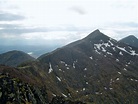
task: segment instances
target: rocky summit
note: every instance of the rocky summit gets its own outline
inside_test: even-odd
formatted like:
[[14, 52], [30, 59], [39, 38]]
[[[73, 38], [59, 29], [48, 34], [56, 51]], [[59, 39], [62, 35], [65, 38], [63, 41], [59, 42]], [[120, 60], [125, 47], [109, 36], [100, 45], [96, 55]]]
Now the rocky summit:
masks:
[[135, 36], [131, 35], [129, 36], [128, 36], [120, 40], [120, 42], [122, 42], [134, 47], [138, 48], [138, 40]]
[[[23, 74], [24, 78], [19, 77], [21, 81], [22, 80], [38, 88], [44, 86], [47, 94], [47, 99], [52, 102], [53, 101], [55, 102], [61, 99], [62, 104], [67, 104], [67, 100], [74, 102], [77, 104], [85, 103], [90, 104], [137, 104], [138, 102], [138, 65], [137, 67], [138, 61], [138, 48], [131, 46], [121, 42], [119, 42], [105, 35], [98, 30], [96, 30], [83, 39], [77, 41], [55, 50], [53, 52], [47, 53], [39, 57], [36, 61], [24, 63], [18, 66], [15, 70], [18, 70], [19, 73]], [[53, 104], [60, 104], [59, 102]], [[17, 77], [19, 76], [14, 76]]]

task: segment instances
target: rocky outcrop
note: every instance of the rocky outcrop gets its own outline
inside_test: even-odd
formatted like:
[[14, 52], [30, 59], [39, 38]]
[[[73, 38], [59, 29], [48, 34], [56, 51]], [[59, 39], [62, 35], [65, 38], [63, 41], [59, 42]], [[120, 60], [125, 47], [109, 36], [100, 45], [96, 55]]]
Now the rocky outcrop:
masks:
[[10, 77], [9, 73], [0, 73], [0, 104], [86, 104], [78, 101], [76, 101], [74, 102], [70, 100], [68, 100], [63, 97], [58, 96], [54, 97], [53, 98], [51, 102], [48, 98], [48, 96], [46, 91], [46, 87], [38, 87], [30, 85], [27, 83], [22, 82], [22, 81], [17, 78], [14, 78]]

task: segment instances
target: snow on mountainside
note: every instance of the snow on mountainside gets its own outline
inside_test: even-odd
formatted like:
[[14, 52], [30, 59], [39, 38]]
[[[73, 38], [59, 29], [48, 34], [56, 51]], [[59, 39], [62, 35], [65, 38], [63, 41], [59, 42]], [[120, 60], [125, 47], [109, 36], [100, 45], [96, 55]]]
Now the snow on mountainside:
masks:
[[[85, 38], [81, 40], [79, 40], [68, 45], [58, 49], [48, 54], [44, 54], [37, 59], [42, 63], [47, 65], [47, 67], [51, 67], [52, 67], [53, 71], [51, 72], [49, 76], [53, 76], [54, 75], [59, 77], [60, 79], [54, 80], [58, 83], [58, 87], [61, 92], [64, 92], [65, 95], [70, 98], [81, 98], [81, 100], [87, 101], [99, 102], [103, 99], [108, 102], [117, 102], [121, 102], [121, 100], [119, 97], [118, 99], [119, 96], [122, 97], [124, 100], [128, 98], [125, 95], [131, 96], [127, 93], [126, 95], [126, 86], [128, 86], [133, 89], [128, 89], [129, 93], [133, 91], [138, 91], [137, 85], [138, 75], [138, 49], [134, 47], [130, 47], [129, 45], [119, 42], [105, 35], [98, 30], [96, 30], [90, 34]], [[112, 100], [106, 99], [106, 95], [111, 96]], [[116, 101], [114, 97], [112, 96], [118, 96], [117, 98], [118, 100], [119, 101]], [[133, 100], [137, 102], [135, 97], [134, 96]], [[66, 93], [65, 89], [69, 90]], [[47, 69], [44, 70], [48, 73]], [[119, 95], [116, 93], [122, 93]], [[133, 82], [129, 81], [134, 81], [134, 84]], [[97, 101], [97, 99], [101, 100]], [[137, 93], [136, 96], [138, 96]], [[50, 66], [49, 65], [51, 62]], [[132, 85], [135, 84], [134, 86]], [[106, 91], [108, 90], [109, 92]]]
[[68, 99], [75, 100], [79, 100], [87, 103], [106, 104], [121, 104], [126, 103], [131, 104], [137, 104], [138, 102], [138, 65], [137, 67], [138, 61], [138, 48], [131, 46], [121, 42], [119, 42], [105, 35], [98, 30], [91, 33], [85, 38], [72, 43], [51, 52], [43, 55], [39, 57], [36, 61], [23, 64], [18, 67], [18, 69], [21, 73], [25, 73], [26, 77], [27, 76], [38, 83], [35, 83], [39, 86], [43, 85], [46, 86], [46, 91], [47, 89], [49, 100], [56, 96], [62, 96]]

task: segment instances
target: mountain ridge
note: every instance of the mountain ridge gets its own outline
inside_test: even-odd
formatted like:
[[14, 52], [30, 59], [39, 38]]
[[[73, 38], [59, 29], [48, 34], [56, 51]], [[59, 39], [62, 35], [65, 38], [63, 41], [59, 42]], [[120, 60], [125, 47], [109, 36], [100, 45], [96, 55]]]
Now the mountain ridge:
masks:
[[114, 104], [120, 104], [125, 103], [130, 104], [132, 103], [137, 104], [138, 102], [137, 97], [138, 99], [138, 65], [137, 67], [138, 61], [138, 48], [132, 47], [124, 43], [115, 40], [105, 35], [98, 30], [96, 30], [83, 39], [77, 41], [69, 44], [54, 51], [48, 54], [41, 55], [36, 61], [26, 63], [19, 65], [18, 70], [23, 73], [28, 77], [37, 82], [39, 82], [38, 85], [45, 85], [46, 87], [49, 99], [51, 99], [55, 96], [62, 96], [68, 99], [82, 101], [88, 103], [95, 104], [102, 104], [100, 103], [107, 104], [107, 103]]
[[119, 41], [134, 47], [138, 48], [138, 37], [137, 39], [134, 35], [130, 35], [120, 40]]
[[[83, 39], [77, 41], [63, 47], [55, 51], [51, 54], [47, 55], [37, 59], [41, 62], [41, 63], [46, 64], [48, 68], [49, 69], [45, 70], [49, 75], [49, 76], [55, 74], [59, 83], [63, 81], [63, 83], [65, 78], [66, 82], [67, 86], [68, 84], [68, 89], [70, 93], [75, 94], [75, 90], [77, 90], [76, 88], [82, 89], [82, 92], [81, 89], [79, 95], [76, 96], [83, 96], [84, 98], [81, 99], [86, 100], [85, 98], [86, 95], [83, 93], [88, 93], [90, 100], [90, 96], [93, 96], [95, 100], [94, 93], [95, 92], [96, 94], [97, 90], [99, 94], [99, 91], [96, 89], [101, 89], [98, 84], [95, 80], [99, 79], [100, 81], [103, 80], [107, 82], [107, 80], [112, 80], [114, 79], [110, 76], [114, 77], [115, 82], [116, 81], [120, 79], [119, 77], [120, 77], [124, 78], [122, 79], [120, 84], [114, 86], [123, 86], [121, 83], [125, 83], [127, 86], [128, 84], [126, 81], [125, 77], [130, 76], [131, 76], [130, 73], [133, 73], [133, 77], [137, 80], [138, 76], [136, 75], [138, 67], [136, 66], [138, 58], [138, 49], [133, 47], [128, 46], [127, 44], [121, 43], [107, 36], [100, 32], [100, 31], [96, 30]], [[69, 97], [68, 95], [69, 94], [64, 92], [65, 95]], [[107, 86], [107, 83], [102, 83], [105, 86]], [[123, 93], [123, 88], [119, 90]], [[108, 89], [112, 92], [110, 87], [106, 89]], [[103, 77], [104, 76], [108, 77], [107, 78], [107, 79]], [[97, 85], [91, 84], [93, 83], [92, 82], [96, 84]], [[89, 89], [93, 87], [93, 90]], [[64, 88], [60, 87], [62, 88], [62, 92]], [[92, 92], [91, 94], [88, 92]], [[70, 81], [71, 79], [72, 83]], [[79, 83], [79, 85], [76, 84]], [[82, 95], [84, 94], [85, 96]], [[71, 95], [74, 96], [76, 95]]]

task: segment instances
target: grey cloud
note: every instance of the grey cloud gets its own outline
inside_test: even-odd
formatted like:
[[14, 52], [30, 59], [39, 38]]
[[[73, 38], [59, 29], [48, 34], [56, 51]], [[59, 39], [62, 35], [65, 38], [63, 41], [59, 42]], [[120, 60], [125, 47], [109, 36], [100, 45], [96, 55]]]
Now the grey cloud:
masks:
[[137, 37], [138, 39], [138, 29], [137, 28], [133, 29], [128, 29], [130, 28], [126, 29], [125, 30], [122, 26], [122, 28], [114, 30], [113, 31], [118, 34], [116, 37], [118, 39], [120, 39], [130, 35], [133, 35]]
[[[119, 22], [119, 23], [117, 22], [117, 23], [112, 23], [110, 24], [111, 26], [116, 26], [116, 27], [131, 27], [131, 28], [137, 28], [138, 27], [138, 23], [137, 22]], [[109, 25], [109, 24], [108, 25]]]
[[45, 28], [39, 28], [35, 27], [37, 28], [25, 27], [24, 26], [17, 24], [0, 24], [0, 28], [3, 28], [1, 29], [0, 30], [0, 34], [2, 35], [6, 34], [11, 35], [20, 35], [24, 33], [28, 33], [41, 32], [45, 32], [48, 30]]
[[7, 29], [11, 29], [23, 27], [21, 25], [17, 24], [0, 24], [0, 28]]
[[86, 13], [86, 12], [83, 8], [75, 6], [74, 6], [69, 9], [81, 15], [87, 14]]
[[46, 27], [48, 28], [44, 27], [34, 27], [36, 28], [31, 27], [27, 27], [23, 26], [20, 24], [0, 24], [0, 29], [1, 27], [0, 32], [1, 35], [7, 34], [5, 35], [20, 35], [26, 33], [30, 33], [41, 32], [45, 32], [60, 31], [70, 31], [71, 32], [76, 31], [80, 32], [85, 31], [89, 31], [89, 29], [84, 27], [78, 27], [74, 26], [70, 25], [72, 26], [68, 25], [70, 26], [58, 27]]
[[122, 38], [127, 36], [130, 35], [136, 35], [134, 36], [138, 37], [138, 23], [136, 22], [124, 22], [120, 23], [113, 23], [106, 27], [110, 29], [108, 30], [111, 30], [118, 34], [119, 35], [115, 38], [119, 38], [122, 37]]
[[[117, 33], [121, 34], [124, 35], [122, 34], [129, 35], [136, 35], [134, 36], [138, 37], [138, 23], [134, 22], [128, 22], [124, 23], [120, 23], [120, 25], [122, 28], [122, 30], [118, 30]], [[124, 30], [123, 27], [128, 27], [128, 29]]]
[[20, 35], [25, 33], [29, 33], [40, 32], [47, 32], [47, 30], [42, 28], [8, 28], [6, 29], [1, 29], [0, 32], [1, 35], [7, 34], [10, 35], [10, 34], [15, 35]]
[[134, 36], [138, 37], [138, 29], [134, 29], [136, 30], [116, 30], [117, 33], [123, 35], [136, 35]]
[[0, 21], [14, 21], [21, 20], [25, 19], [25, 17], [18, 14], [7, 13], [0, 11], [1, 12], [0, 15]]
[[134, 27], [138, 27], [138, 23], [134, 22], [129, 22], [125, 23], [121, 23], [119, 24], [123, 26]]

